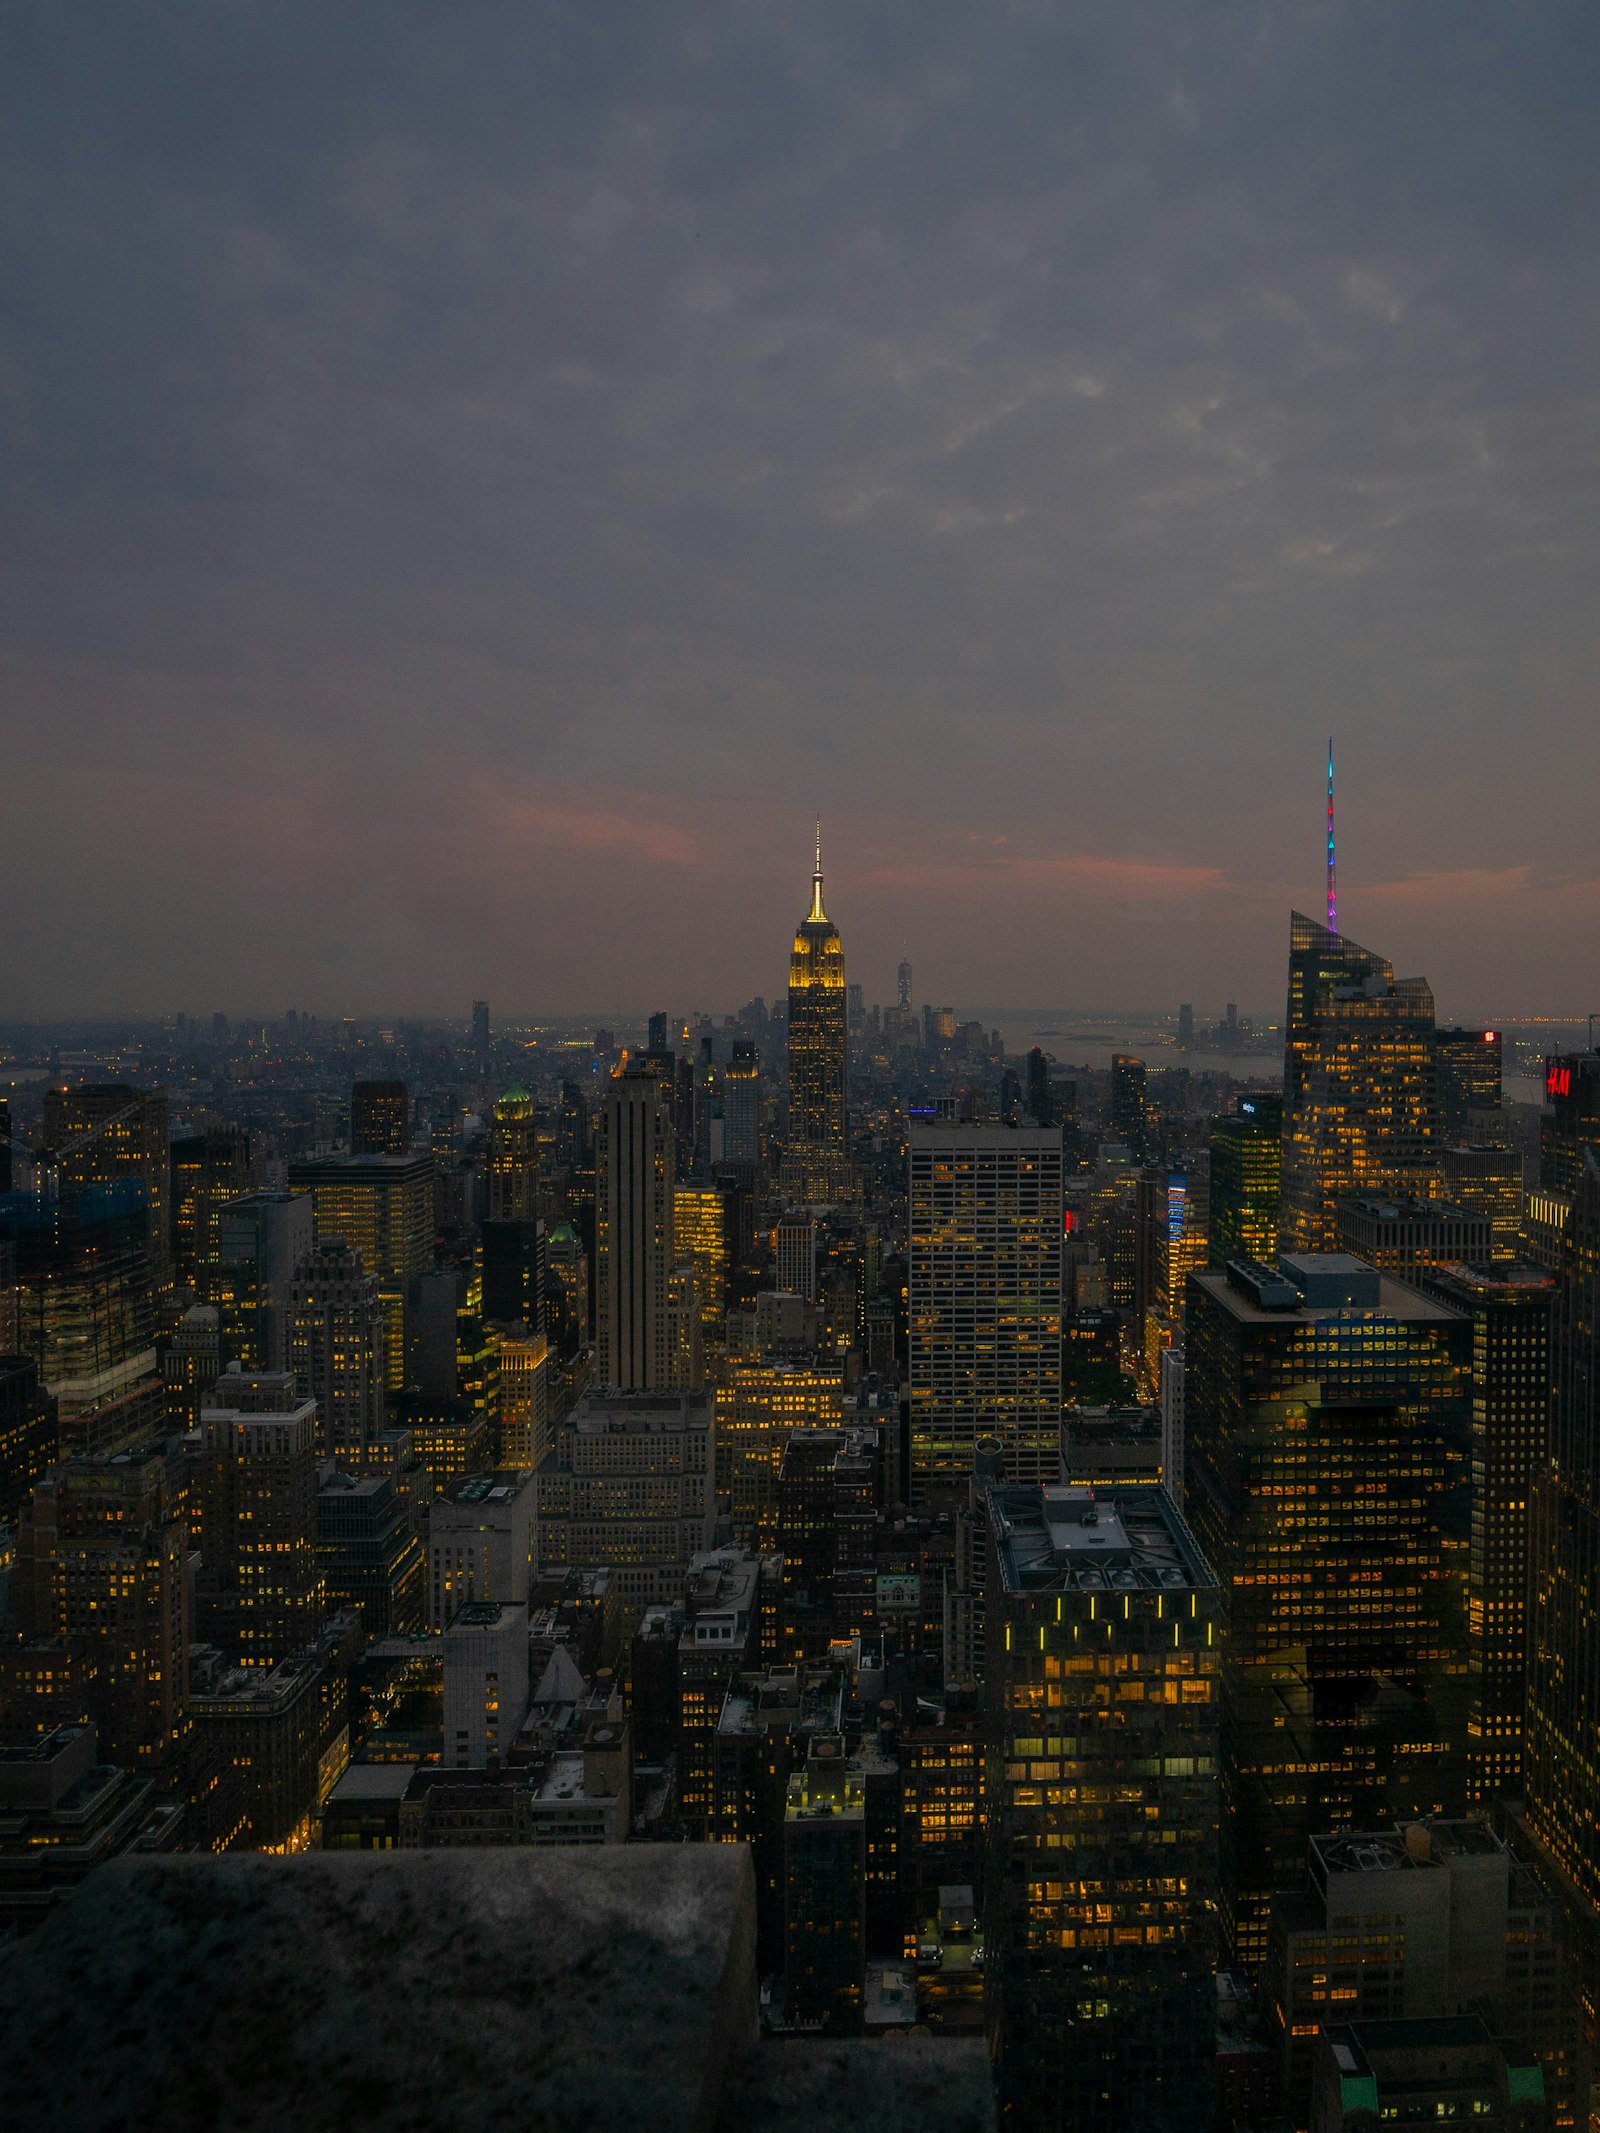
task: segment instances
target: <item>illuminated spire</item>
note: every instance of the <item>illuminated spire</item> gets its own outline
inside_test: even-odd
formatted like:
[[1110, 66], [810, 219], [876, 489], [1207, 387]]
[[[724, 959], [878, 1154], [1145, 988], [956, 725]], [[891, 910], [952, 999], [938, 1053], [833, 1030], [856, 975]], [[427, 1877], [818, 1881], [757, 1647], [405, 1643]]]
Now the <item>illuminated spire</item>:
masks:
[[1329, 932], [1338, 932], [1336, 886], [1333, 741], [1330, 735], [1328, 747], [1327, 788], [1327, 925]]
[[808, 920], [827, 920], [823, 904], [823, 879], [821, 855], [820, 822], [819, 817], [816, 826], [816, 856], [813, 880], [813, 895], [811, 908], [808, 914]]

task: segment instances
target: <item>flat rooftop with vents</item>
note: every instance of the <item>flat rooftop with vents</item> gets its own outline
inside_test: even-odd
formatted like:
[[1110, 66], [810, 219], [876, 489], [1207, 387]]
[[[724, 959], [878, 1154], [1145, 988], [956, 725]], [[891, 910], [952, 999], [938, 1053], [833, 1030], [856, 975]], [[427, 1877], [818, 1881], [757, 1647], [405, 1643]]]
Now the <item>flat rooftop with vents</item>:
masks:
[[1058, 1485], [996, 1485], [988, 1491], [997, 1555], [1006, 1590], [1018, 1593], [1146, 1590], [1184, 1592], [1214, 1589], [1215, 1578], [1191, 1533], [1165, 1491], [1147, 1486], [1122, 1488], [1066, 1484]]

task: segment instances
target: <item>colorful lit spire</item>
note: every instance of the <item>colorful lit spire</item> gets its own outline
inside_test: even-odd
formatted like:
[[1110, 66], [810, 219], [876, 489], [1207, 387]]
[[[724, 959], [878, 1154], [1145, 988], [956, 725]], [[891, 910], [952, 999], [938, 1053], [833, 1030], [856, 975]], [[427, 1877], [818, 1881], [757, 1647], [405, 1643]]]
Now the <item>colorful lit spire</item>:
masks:
[[813, 882], [813, 894], [812, 905], [808, 916], [808, 920], [826, 920], [826, 915], [823, 905], [823, 879], [821, 855], [820, 817], [816, 825], [816, 855]]
[[1327, 927], [1330, 932], [1338, 933], [1337, 909], [1335, 852], [1334, 779], [1333, 741], [1330, 735], [1328, 747], [1327, 784]]

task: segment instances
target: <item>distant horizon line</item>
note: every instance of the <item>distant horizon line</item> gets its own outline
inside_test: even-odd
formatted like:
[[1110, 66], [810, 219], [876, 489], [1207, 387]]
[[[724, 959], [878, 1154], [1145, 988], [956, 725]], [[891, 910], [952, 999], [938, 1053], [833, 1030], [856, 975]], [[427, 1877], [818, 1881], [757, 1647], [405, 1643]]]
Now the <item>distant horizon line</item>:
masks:
[[[952, 1012], [959, 1021], [1013, 1021], [1037, 1017], [1083, 1024], [1178, 1024], [1178, 1008], [1041, 1005], [993, 1006], [926, 1004], [936, 1012]], [[275, 1010], [223, 1010], [230, 1025], [252, 1026], [282, 1023], [290, 1013], [314, 1015], [320, 1025], [386, 1026], [407, 1023], [472, 1028], [472, 1012], [431, 1009], [345, 1011], [293, 1008]], [[54, 1031], [64, 1029], [172, 1030], [179, 1012], [84, 1010], [60, 1015], [0, 1018], [0, 1031]], [[647, 1024], [652, 1014], [667, 1012], [673, 1024], [688, 1019], [659, 1008], [608, 1007], [578, 1010], [497, 1010], [490, 1001], [491, 1028], [568, 1024], [601, 1027], [611, 1024]], [[1439, 1025], [1583, 1027], [1592, 1019], [1588, 1011], [1568, 1014], [1545, 1011], [1436, 1014]], [[1227, 1002], [1220, 1011], [1194, 1004], [1197, 1021], [1222, 1022]], [[1244, 1018], [1259, 1022], [1266, 1011], [1235, 1004]], [[208, 1029], [213, 1009], [191, 1017], [193, 1028]], [[715, 1024], [741, 1011], [723, 1009], [708, 1016]], [[762, 997], [781, 1005], [784, 991]], [[1270, 1014], [1281, 1018], [1282, 1005], [1275, 1005]], [[873, 1002], [882, 1009], [893, 1002]]]

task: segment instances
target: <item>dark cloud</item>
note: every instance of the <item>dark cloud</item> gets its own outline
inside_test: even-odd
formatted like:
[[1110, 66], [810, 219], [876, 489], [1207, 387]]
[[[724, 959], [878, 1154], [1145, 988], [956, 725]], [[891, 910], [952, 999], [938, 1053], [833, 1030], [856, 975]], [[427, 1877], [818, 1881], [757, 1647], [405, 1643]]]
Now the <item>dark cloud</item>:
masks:
[[1285, 900], [1316, 896], [1321, 741], [1341, 736], [1345, 916], [1465, 1010], [1579, 1006], [1592, 905], [1600, 294], [1594, 96], [1600, 19], [1588, 4], [1030, 4], [416, 5], [15, 3], [0, 34], [10, 121], [0, 156], [4, 825], [17, 888], [0, 981], [18, 1013], [96, 1006], [450, 1006], [481, 992], [528, 1007], [772, 992], [804, 879], [806, 823], [822, 808], [853, 969], [878, 994], [907, 939], [933, 992], [956, 1001], [1277, 997]]

